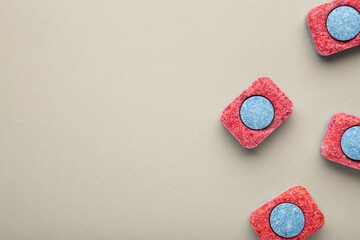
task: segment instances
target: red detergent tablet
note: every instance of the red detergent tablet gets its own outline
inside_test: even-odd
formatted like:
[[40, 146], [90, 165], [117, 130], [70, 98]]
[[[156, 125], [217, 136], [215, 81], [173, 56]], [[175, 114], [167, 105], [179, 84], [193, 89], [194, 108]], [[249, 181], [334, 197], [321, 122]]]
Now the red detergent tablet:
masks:
[[360, 118], [349, 114], [343, 113], [335, 113], [329, 121], [324, 137], [321, 147], [321, 153], [325, 159], [350, 167], [360, 170]]
[[223, 124], [236, 139], [246, 148], [254, 148], [261, 142], [292, 114], [293, 109], [293, 105], [290, 100], [269, 77], [261, 77], [255, 81], [231, 103], [223, 110], [221, 117], [221, 121]]
[[294, 186], [259, 207], [252, 212], [250, 218], [250, 223], [260, 240], [268, 240], [291, 239], [301, 240], [306, 238], [321, 229], [324, 224], [325, 218], [308, 192], [304, 187], [298, 186]]
[[317, 7], [309, 11], [306, 20], [307, 26], [309, 31], [316, 51], [321, 55], [325, 56], [333, 54], [356, 46], [360, 44], [360, 0], [336, 0]]

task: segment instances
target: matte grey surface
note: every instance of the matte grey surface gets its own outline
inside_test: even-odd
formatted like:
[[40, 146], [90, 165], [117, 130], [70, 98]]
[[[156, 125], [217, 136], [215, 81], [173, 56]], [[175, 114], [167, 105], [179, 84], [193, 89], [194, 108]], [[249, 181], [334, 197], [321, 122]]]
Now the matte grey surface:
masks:
[[[257, 206], [290, 186], [301, 185], [307, 188], [326, 218], [324, 228], [306, 240], [357, 240], [359, 233], [360, 171], [325, 160], [320, 155], [319, 147], [329, 116], [340, 111], [359, 116], [360, 88], [360, 47], [324, 58], [314, 52], [304, 22], [304, 17], [309, 10], [328, 1], [311, 0], [245, 1], [222, 0], [174, 1], [152, 0], [40, 0], [24, 1], [0, 0], [0, 110], [1, 114], [0, 135], [0, 239], [9, 240], [203, 240], [258, 240], [249, 223], [249, 215]], [[220, 123], [220, 114], [229, 103], [260, 76], [269, 76], [294, 103], [294, 113], [255, 149], [244, 149]]]

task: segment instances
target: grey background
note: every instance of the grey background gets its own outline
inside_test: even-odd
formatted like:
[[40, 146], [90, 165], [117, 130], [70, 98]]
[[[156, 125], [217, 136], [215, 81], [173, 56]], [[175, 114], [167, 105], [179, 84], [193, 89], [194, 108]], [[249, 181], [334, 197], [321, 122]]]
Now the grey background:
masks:
[[[45, 240], [56, 239], [154, 239], [207, 239], [258, 239], [249, 224], [249, 215], [254, 208], [292, 185], [298, 184], [307, 188], [326, 217], [324, 228], [308, 239], [326, 240], [357, 239], [360, 208], [360, 172], [325, 160], [321, 157], [319, 148], [328, 120], [332, 114], [341, 111], [360, 116], [359, 103], [360, 47], [326, 58], [320, 57], [315, 53], [305, 26], [305, 16], [309, 10], [325, 1], [306, 0], [248, 1], [212, 0], [205, 1], [93, 0], [14, 1], [2, 0], [0, 6], [0, 117], [0, 239], [12, 240], [19, 239]], [[269, 76], [294, 102], [294, 114], [254, 150], [245, 150], [220, 123], [220, 113], [231, 101], [260, 76]]]

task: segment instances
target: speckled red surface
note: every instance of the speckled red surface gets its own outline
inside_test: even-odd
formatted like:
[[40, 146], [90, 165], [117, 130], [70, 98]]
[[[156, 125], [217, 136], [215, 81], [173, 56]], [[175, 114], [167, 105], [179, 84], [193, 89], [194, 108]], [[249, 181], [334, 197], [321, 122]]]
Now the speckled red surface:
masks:
[[[293, 104], [290, 100], [270, 78], [262, 77], [255, 81], [238, 97], [224, 109], [221, 116], [221, 120], [223, 124], [238, 141], [245, 147], [250, 148], [254, 148], [261, 142], [292, 114], [293, 108]], [[263, 130], [253, 130], [245, 126], [241, 120], [239, 111], [242, 104], [247, 98], [254, 95], [260, 95], [266, 97], [274, 106], [275, 115], [271, 124]]]
[[329, 34], [326, 26], [326, 22], [328, 15], [331, 11], [337, 7], [345, 5], [350, 6], [360, 11], [360, 0], [336, 0], [331, 2], [330, 2], [314, 8], [310, 10], [306, 18], [307, 25], [311, 35], [313, 43], [317, 52], [322, 55], [327, 56], [350, 48], [356, 46], [360, 44], [360, 33], [353, 39], [349, 41], [339, 41], [335, 39]]
[[341, 148], [341, 138], [344, 132], [350, 127], [360, 125], [360, 118], [349, 114], [343, 113], [335, 113], [329, 121], [324, 137], [321, 147], [321, 152], [323, 157], [331, 161], [335, 162], [360, 170], [360, 161], [356, 161], [352, 160], [346, 156], [343, 152]]
[[[264, 204], [252, 212], [250, 218], [250, 223], [255, 232], [258, 236], [260, 240], [275, 240], [284, 239], [301, 240], [306, 238], [321, 229], [324, 224], [325, 218], [308, 192], [304, 187], [298, 186], [294, 186], [274, 198], [270, 201]], [[272, 209], [281, 203], [285, 203], [284, 202], [296, 204], [303, 212], [305, 217], [305, 224], [304, 228], [301, 233], [297, 236], [292, 238], [283, 238], [275, 234], [275, 233], [271, 228], [269, 220]]]

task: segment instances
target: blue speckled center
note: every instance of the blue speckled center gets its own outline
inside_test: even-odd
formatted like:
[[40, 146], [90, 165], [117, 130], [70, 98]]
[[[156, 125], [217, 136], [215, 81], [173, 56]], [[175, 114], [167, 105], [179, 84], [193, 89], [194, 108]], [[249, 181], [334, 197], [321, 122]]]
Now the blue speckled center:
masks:
[[265, 128], [270, 125], [273, 120], [274, 116], [274, 108], [271, 102], [267, 98], [260, 96], [252, 96], [244, 101], [241, 107], [240, 112], [240, 116], [243, 123], [249, 128], [256, 130], [260, 130]]
[[341, 141], [341, 147], [345, 155], [349, 158], [353, 160], [360, 161], [360, 126], [355, 126], [346, 130], [342, 136]]
[[327, 22], [327, 28], [331, 36], [336, 39], [340, 41], [347, 41], [352, 39], [357, 36], [360, 31], [360, 16], [359, 12], [355, 9], [351, 7], [347, 6], [341, 6], [336, 8], [328, 15]]
[[273, 231], [279, 236], [285, 238], [291, 238], [296, 236], [300, 234], [304, 228], [305, 222], [305, 218], [304, 214], [300, 208], [294, 204], [290, 203], [283, 203], [276, 206], [272, 211], [270, 215], [270, 225]]

